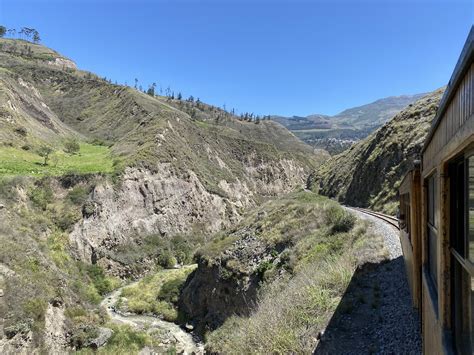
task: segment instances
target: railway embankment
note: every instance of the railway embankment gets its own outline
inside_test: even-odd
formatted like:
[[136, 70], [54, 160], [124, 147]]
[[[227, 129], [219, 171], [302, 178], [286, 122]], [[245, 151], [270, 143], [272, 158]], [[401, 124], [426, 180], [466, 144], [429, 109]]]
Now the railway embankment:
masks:
[[388, 260], [380, 263], [366, 265], [355, 272], [343, 297], [321, 338], [315, 353], [320, 354], [374, 353], [379, 354], [403, 353], [408, 354], [421, 354], [420, 320], [416, 311], [412, 308], [409, 288], [397, 229], [385, 221], [356, 209], [348, 208], [361, 219], [369, 221], [372, 233], [382, 236], [389, 255]]

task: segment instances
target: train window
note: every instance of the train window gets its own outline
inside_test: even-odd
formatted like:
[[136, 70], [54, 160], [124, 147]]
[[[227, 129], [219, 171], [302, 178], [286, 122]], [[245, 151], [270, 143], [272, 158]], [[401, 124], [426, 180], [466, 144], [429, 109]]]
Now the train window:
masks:
[[428, 219], [427, 223], [428, 239], [428, 265], [429, 273], [433, 282], [434, 286], [437, 287], [437, 281], [438, 259], [437, 255], [438, 251], [437, 243], [437, 219], [436, 215], [437, 201], [436, 174], [434, 174], [428, 178], [427, 200], [428, 210]]
[[433, 174], [428, 180], [428, 221], [432, 226], [436, 227], [437, 225], [436, 216], [437, 198], [436, 178], [436, 174]]
[[468, 226], [468, 247], [467, 249], [470, 262], [474, 263], [474, 156], [470, 156], [467, 160], [468, 166], [468, 197], [467, 195], [468, 203], [468, 214], [467, 218]]
[[450, 218], [451, 222], [450, 237], [450, 242], [452, 258], [451, 274], [452, 278], [452, 292], [453, 300], [452, 305], [454, 342], [458, 353], [472, 354], [474, 339], [474, 266], [471, 262], [472, 258], [474, 223], [474, 156], [466, 159], [460, 159], [450, 165]]

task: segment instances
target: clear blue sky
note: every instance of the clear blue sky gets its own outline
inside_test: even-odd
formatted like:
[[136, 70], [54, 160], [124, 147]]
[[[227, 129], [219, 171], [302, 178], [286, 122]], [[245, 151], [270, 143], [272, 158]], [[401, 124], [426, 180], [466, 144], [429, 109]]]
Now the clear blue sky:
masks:
[[33, 27], [40, 31], [44, 43], [76, 61], [79, 67], [117, 81], [132, 84], [135, 76], [144, 87], [153, 82], [182, 92], [184, 96], [192, 95], [212, 104], [260, 114], [305, 115], [313, 113], [335, 114], [343, 109], [370, 102], [382, 97], [431, 91], [447, 83], [474, 19], [473, 0], [328, 0], [324, 1], [217, 0], [119, 1], [95, 0], [0, 0], [0, 23], [9, 28]]

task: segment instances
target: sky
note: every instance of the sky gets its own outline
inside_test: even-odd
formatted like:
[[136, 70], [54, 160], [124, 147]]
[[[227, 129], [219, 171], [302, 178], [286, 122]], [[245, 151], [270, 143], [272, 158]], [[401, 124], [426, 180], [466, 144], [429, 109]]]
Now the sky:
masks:
[[447, 84], [474, 19], [474, 0], [214, 0], [62, 0], [0, 0], [0, 23], [8, 28], [34, 27], [39, 31], [43, 44], [74, 60], [80, 68], [121, 83], [133, 85], [135, 77], [145, 89], [154, 81], [164, 89], [168, 87], [186, 97], [190, 95], [217, 106], [263, 115], [270, 114], [303, 116], [316, 113], [333, 115], [347, 108], [368, 103], [387, 96], [428, 92]]

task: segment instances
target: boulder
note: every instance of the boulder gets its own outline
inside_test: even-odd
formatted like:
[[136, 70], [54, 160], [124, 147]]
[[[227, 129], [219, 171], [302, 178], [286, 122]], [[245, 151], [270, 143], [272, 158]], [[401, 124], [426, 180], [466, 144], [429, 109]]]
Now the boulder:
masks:
[[97, 337], [89, 341], [87, 345], [88, 346], [92, 348], [96, 349], [106, 344], [107, 342], [113, 334], [113, 330], [109, 329], [110, 328], [99, 327], [98, 329], [98, 333]]

